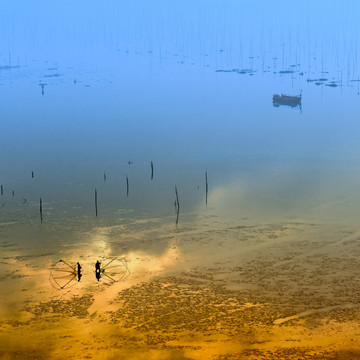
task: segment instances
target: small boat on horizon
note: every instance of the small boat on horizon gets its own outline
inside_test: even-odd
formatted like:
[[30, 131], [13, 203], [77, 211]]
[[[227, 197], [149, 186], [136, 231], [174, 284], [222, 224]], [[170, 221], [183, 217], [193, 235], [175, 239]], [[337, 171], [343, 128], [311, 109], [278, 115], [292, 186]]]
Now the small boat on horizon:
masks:
[[293, 105], [297, 105], [301, 103], [302, 96], [301, 92], [300, 95], [295, 96], [291, 96], [282, 94], [281, 95], [277, 94], [274, 94], [273, 97], [273, 103], [282, 104]]
[[280, 94], [274, 94], [273, 97], [273, 106], [275, 107], [286, 106], [295, 108], [299, 107], [301, 111], [301, 109], [302, 91], [299, 95], [293, 96], [283, 94], [279, 95]]

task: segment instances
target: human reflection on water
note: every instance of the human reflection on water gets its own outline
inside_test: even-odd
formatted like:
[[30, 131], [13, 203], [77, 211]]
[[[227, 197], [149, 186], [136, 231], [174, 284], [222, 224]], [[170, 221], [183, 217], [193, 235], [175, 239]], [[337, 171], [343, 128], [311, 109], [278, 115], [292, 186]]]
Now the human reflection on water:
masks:
[[[82, 272], [82, 266], [78, 261], [75, 265], [70, 264], [63, 260], [59, 260], [50, 267], [50, 275], [49, 279], [52, 286], [57, 289], [63, 289], [71, 287], [80, 282], [83, 275]], [[95, 263], [95, 276], [98, 282], [101, 279], [106, 282], [110, 281], [113, 282], [123, 281], [131, 274], [126, 261], [124, 258], [119, 258], [115, 257], [110, 259], [104, 260], [106, 264], [102, 266], [99, 260]]]
[[97, 280], [100, 281], [101, 277], [105, 281], [117, 282], [125, 280], [130, 274], [130, 271], [127, 264], [126, 259], [122, 258], [115, 257], [110, 259], [104, 260], [105, 264], [101, 266], [101, 262], [97, 261], [95, 264], [95, 275]]
[[101, 264], [98, 260], [95, 265], [95, 270], [96, 268], [95, 275], [97, 280], [99, 281], [101, 277], [101, 271], [100, 266]]
[[82, 267], [78, 261], [77, 264], [72, 265], [63, 260], [60, 260], [51, 266], [50, 271], [50, 277], [49, 279], [52, 286], [57, 289], [63, 289], [71, 287], [78, 283], [81, 279], [82, 276], [81, 271]]
[[82, 267], [78, 261], [77, 263], [77, 272], [78, 282], [80, 281], [82, 276], [81, 271]]

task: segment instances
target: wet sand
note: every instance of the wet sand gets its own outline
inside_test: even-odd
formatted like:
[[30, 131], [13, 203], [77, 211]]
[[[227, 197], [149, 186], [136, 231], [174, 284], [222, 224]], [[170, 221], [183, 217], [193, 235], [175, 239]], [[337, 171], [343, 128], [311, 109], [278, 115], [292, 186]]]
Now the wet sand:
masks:
[[[135, 221], [131, 224], [103, 220], [101, 224], [88, 223], [59, 234], [56, 224], [46, 224], [41, 228], [34, 223], [14, 224], [9, 222], [1, 224], [1, 290], [0, 359], [254, 359], [360, 359], [360, 293], [359, 282], [360, 232], [356, 227], [297, 219], [275, 223], [252, 223], [247, 219], [226, 223], [215, 217], [203, 216], [200, 221], [180, 224], [177, 229], [173, 223], [160, 223], [159, 219]], [[59, 290], [52, 288], [49, 281], [49, 268], [53, 262], [62, 257], [81, 261], [84, 277], [72, 287]], [[128, 277], [120, 282], [96, 281], [93, 270], [95, 259], [122, 255], [126, 259], [130, 273]], [[57, 249], [44, 248], [31, 255], [25, 245], [16, 243], [15, 239], [31, 232], [41, 235], [50, 242], [57, 237], [63, 239], [64, 244]], [[74, 237], [78, 240], [72, 243], [69, 239]]]

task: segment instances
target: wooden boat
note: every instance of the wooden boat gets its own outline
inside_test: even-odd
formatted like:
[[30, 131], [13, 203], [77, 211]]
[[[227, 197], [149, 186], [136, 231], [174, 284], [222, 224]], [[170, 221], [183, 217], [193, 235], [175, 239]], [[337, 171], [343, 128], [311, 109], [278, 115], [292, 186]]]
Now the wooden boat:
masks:
[[300, 103], [301, 103], [302, 95], [302, 94], [296, 96], [292, 96], [281, 94], [282, 95], [274, 94], [273, 97], [273, 101], [274, 103], [283, 104], [296, 105]]

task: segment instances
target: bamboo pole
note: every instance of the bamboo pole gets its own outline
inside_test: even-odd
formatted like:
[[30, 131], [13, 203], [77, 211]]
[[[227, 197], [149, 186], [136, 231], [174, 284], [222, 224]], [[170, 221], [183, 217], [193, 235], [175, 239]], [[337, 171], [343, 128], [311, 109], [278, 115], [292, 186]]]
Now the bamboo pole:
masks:
[[206, 205], [207, 207], [208, 199], [208, 183], [207, 170], [205, 173], [206, 190]]
[[96, 218], [98, 216], [98, 212], [97, 197], [97, 191], [95, 188], [95, 210]]
[[154, 170], [153, 163], [151, 160], [151, 180], [153, 180]]
[[43, 221], [43, 217], [42, 204], [42, 198], [40, 198], [40, 215], [41, 225]]
[[127, 198], [129, 195], [129, 183], [128, 176], [126, 176], [126, 180], [127, 194]]
[[177, 187], [175, 184], [175, 189], [176, 199], [175, 203], [176, 211], [176, 225], [178, 225], [179, 215], [180, 207], [178, 194]]

